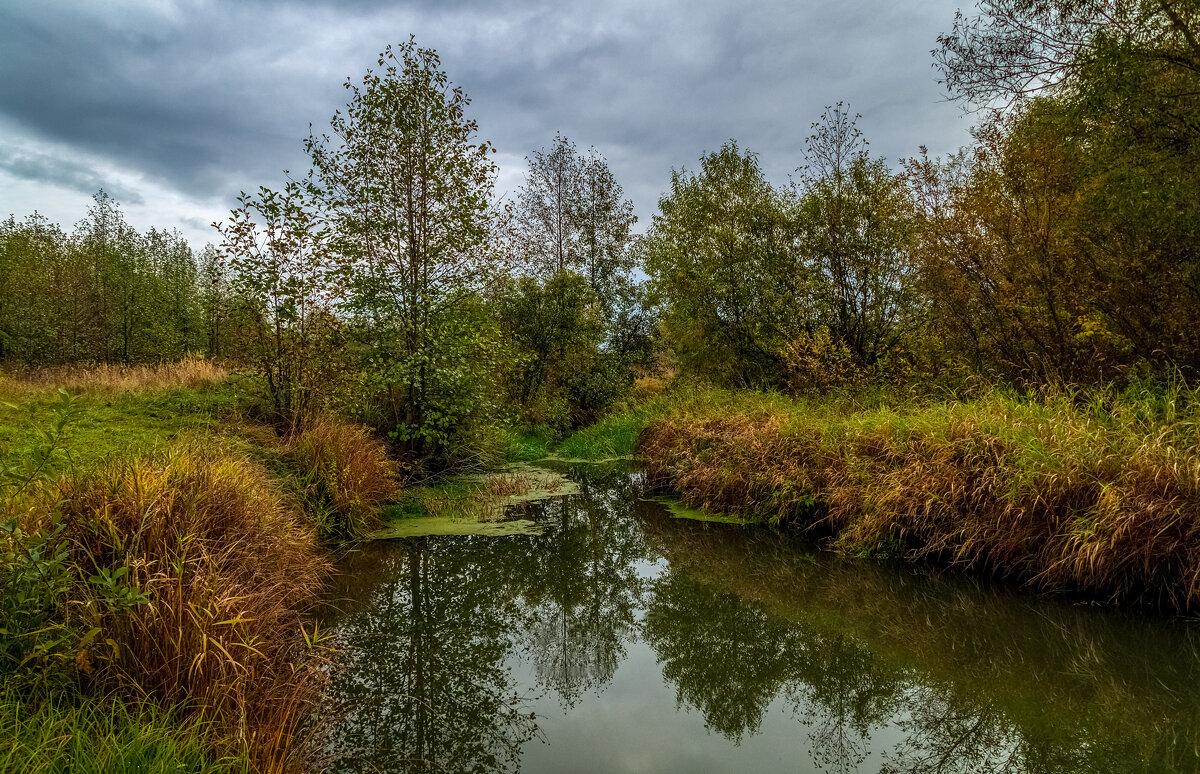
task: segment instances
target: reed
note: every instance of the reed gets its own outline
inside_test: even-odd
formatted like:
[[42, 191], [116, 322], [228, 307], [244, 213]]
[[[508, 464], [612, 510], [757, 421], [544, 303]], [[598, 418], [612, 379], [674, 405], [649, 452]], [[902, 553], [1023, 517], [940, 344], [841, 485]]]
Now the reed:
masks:
[[1030, 397], [993, 391], [970, 401], [863, 405], [847, 399], [793, 401], [778, 397], [708, 392], [684, 396], [650, 420], [637, 445], [652, 483], [677, 489], [689, 506], [761, 517], [819, 535], [846, 553], [887, 555], [987, 574], [1046, 590], [1079, 592], [1113, 601], [1150, 604], [1184, 610], [1200, 608], [1200, 393], [1182, 387], [1142, 388], [1121, 392], [1053, 393]]
[[94, 471], [68, 475], [60, 487], [63, 532], [77, 579], [68, 606], [70, 621], [87, 635], [75, 663], [93, 692], [180, 709], [185, 721], [205, 724], [216, 755], [245, 755], [256, 772], [300, 770], [302, 710], [319, 694], [322, 681], [320, 652], [309, 647], [303, 626], [329, 569], [302, 514], [281, 493], [262, 467], [245, 457], [194, 447], [182, 447], [150, 457], [114, 463]]

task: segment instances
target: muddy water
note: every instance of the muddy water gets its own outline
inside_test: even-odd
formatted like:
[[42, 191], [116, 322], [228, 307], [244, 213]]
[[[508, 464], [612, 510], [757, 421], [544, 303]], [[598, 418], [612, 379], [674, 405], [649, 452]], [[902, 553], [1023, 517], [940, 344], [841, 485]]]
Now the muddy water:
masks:
[[543, 535], [427, 537], [375, 542], [345, 559], [331, 625], [341, 655], [325, 710], [330, 720], [329, 752], [337, 772], [1087, 772], [1200, 772], [1200, 625], [1029, 596], [978, 583], [830, 556], [771, 529], [673, 519], [662, 506], [642, 501], [636, 472], [583, 466], [571, 470], [581, 492], [525, 507], [523, 515], [546, 524]]

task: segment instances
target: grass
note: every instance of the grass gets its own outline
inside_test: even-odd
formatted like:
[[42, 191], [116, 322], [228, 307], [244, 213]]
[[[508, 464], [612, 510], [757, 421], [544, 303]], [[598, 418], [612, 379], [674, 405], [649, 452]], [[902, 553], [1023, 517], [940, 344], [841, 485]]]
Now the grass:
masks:
[[645, 427], [649, 417], [666, 405], [665, 399], [654, 399], [641, 407], [610, 415], [564, 439], [555, 451], [557, 457], [564, 460], [599, 461], [632, 457], [638, 437]]
[[[13, 734], [0, 733], [0, 771], [24, 771], [30, 755], [47, 771], [96, 771], [305, 771], [314, 751], [303, 714], [322, 689], [327, 654], [307, 619], [329, 568], [319, 538], [352, 538], [376, 526], [381, 503], [396, 493], [396, 470], [381, 445], [361, 428], [330, 417], [320, 418], [290, 440], [243, 418], [244, 384], [196, 361], [185, 361], [176, 368], [55, 370], [6, 375], [0, 387], [0, 488], [14, 472], [37, 469], [40, 481], [0, 508], [0, 517], [18, 520], [20, 531], [0, 530], [0, 677], [5, 680], [4, 719]], [[72, 415], [64, 436], [49, 444], [47, 432], [65, 412]], [[80, 391], [68, 404], [56, 393], [54, 378]], [[58, 759], [45, 746], [59, 745]]]
[[519, 431], [515, 430], [501, 431], [501, 445], [503, 449], [502, 458], [509, 462], [533, 462], [546, 458], [550, 453], [550, 445], [551, 441], [549, 433], [543, 429], [536, 428]]
[[399, 487], [396, 466], [389, 458], [385, 446], [364, 428], [328, 417], [322, 417], [310, 423], [287, 444], [287, 455], [296, 469], [296, 479], [308, 514], [323, 539], [350, 540], [366, 535], [380, 526], [380, 510], [383, 503], [396, 495]]
[[[68, 451], [47, 474], [61, 473], [67, 469], [91, 468], [117, 456], [132, 456], [166, 448], [180, 438], [210, 435], [221, 430], [223, 417], [236, 411], [242, 397], [238, 385], [226, 382], [189, 387], [168, 387], [146, 392], [128, 391], [115, 394], [85, 392], [74, 397], [80, 415], [70, 428], [71, 440]], [[38, 430], [46, 425], [59, 399], [52, 389], [18, 394], [0, 393], [0, 451], [19, 456], [39, 442]]]
[[1080, 592], [1113, 601], [1150, 604], [1186, 610], [1200, 606], [1200, 392], [1179, 388], [1140, 387], [1123, 392], [1061, 393], [1030, 398], [996, 391], [966, 402], [857, 402], [848, 398], [793, 401], [779, 396], [702, 391], [682, 394], [637, 415], [609, 420], [608, 427], [646, 426], [636, 446], [652, 483], [677, 490], [689, 507], [767, 519], [821, 536], [847, 554], [891, 556], [988, 574], [1043, 590]]
[[377, 539], [387, 539], [430, 535], [469, 534], [495, 536], [518, 534], [541, 534], [541, 526], [529, 520], [508, 518], [510, 506], [577, 492], [579, 486], [557, 471], [518, 465], [506, 470], [480, 475], [456, 476], [431, 485], [408, 489], [401, 498], [384, 512], [385, 526], [371, 536]]
[[305, 612], [315, 603], [328, 569], [311, 527], [261, 467], [248, 458], [210, 449], [180, 448], [152, 457], [117, 462], [96, 470], [68, 475], [60, 486], [63, 532], [75, 578], [65, 601], [68, 619], [82, 631], [100, 632], [78, 650], [75, 663], [93, 689], [138, 701], [146, 697], [166, 707], [187, 707], [186, 716], [212, 725], [221, 753], [247, 755], [257, 772], [295, 769], [294, 753], [303, 711], [319, 691], [322, 678], [320, 654], [307, 649], [302, 633]]
[[229, 377], [226, 369], [213, 361], [197, 357], [190, 357], [181, 361], [144, 365], [100, 364], [91, 366], [83, 365], [69, 365], [11, 369], [0, 372], [0, 395], [7, 399], [52, 393], [61, 388], [73, 393], [84, 393], [110, 396], [132, 391], [145, 392], [181, 388], [193, 389], [223, 382]]
[[199, 721], [184, 721], [148, 702], [132, 706], [114, 699], [30, 702], [10, 694], [0, 698], [0, 771], [28, 774], [228, 774], [243, 774], [250, 769], [244, 758], [213, 756], [205, 742], [207, 728]]

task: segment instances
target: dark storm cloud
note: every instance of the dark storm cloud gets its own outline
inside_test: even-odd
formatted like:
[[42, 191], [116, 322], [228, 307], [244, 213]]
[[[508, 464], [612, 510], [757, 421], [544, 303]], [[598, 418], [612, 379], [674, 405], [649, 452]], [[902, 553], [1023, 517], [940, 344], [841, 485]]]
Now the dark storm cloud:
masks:
[[0, 169], [20, 179], [50, 183], [90, 195], [102, 189], [118, 200], [128, 204], [141, 204], [145, 201], [138, 192], [80, 162], [73, 160], [60, 158], [47, 154], [15, 149], [0, 149]]
[[[471, 94], [482, 134], [499, 147], [510, 184], [524, 154], [549, 142], [557, 130], [606, 154], [643, 215], [650, 212], [673, 167], [694, 167], [701, 152], [714, 150], [730, 137], [759, 153], [768, 171], [777, 181], [802, 163], [803, 140], [823, 106], [845, 98], [861, 114], [874, 151], [894, 159], [914, 153], [920, 143], [945, 152], [966, 140], [966, 124], [953, 106], [940, 101], [928, 52], [938, 31], [950, 24], [956, 2], [820, 2], [518, 2], [339, 2], [311, 0], [290, 3], [127, 0], [101, 3], [20, 0], [0, 7], [0, 115], [30, 136], [83, 152], [195, 200], [230, 199], [239, 189], [278, 183], [283, 168], [301, 169], [300, 142], [312, 121], [317, 131], [346, 97], [340, 86], [347, 75], [359, 75], [384, 45], [417, 34], [419, 44], [438, 48], [448, 73]], [[77, 188], [91, 182], [86, 168], [7, 159], [0, 161], [11, 173]]]

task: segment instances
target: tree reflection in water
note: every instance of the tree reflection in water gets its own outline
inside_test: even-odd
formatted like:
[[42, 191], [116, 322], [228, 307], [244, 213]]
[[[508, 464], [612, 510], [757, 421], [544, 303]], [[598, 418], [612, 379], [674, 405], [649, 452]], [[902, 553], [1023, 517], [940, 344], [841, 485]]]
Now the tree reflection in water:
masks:
[[329, 749], [335, 760], [332, 771], [492, 772], [509, 770], [518, 764], [521, 746], [535, 736], [536, 725], [507, 661], [513, 650], [512, 629], [515, 607], [505, 603], [503, 581], [478, 572], [483, 568], [507, 567], [506, 557], [495, 555], [501, 544], [460, 538], [414, 540], [405, 544], [366, 547], [349, 565], [347, 578], [376, 577], [367, 598], [339, 620], [335, 645], [340, 651], [339, 666], [331, 681], [330, 700], [339, 721], [332, 726]]
[[522, 579], [521, 598], [526, 614], [522, 630], [517, 634], [526, 657], [536, 665], [538, 684], [556, 694], [565, 710], [574, 706], [587, 691], [600, 692], [612, 679], [626, 652], [626, 643], [635, 637], [635, 610], [641, 605], [643, 582], [636, 574], [635, 564], [645, 551], [639, 530], [631, 515], [638, 496], [628, 475], [617, 469], [580, 480], [581, 494], [535, 507], [535, 516], [553, 527], [533, 541], [533, 574]]
[[[547, 524], [545, 535], [498, 538], [440, 537], [369, 545], [345, 561], [334, 622], [341, 663], [332, 676], [330, 750], [338, 771], [486, 772], [519, 770], [526, 745], [541, 734], [531, 706], [548, 694], [570, 717], [603, 696], [638, 640], [650, 648], [664, 681], [635, 686], [642, 704], [667, 690], [677, 706], [700, 713], [708, 730], [735, 743], [741, 770], [775, 770], [779, 762], [746, 740], [765, 738], [803, 770], [917, 772], [1195, 771], [1200, 768], [1200, 699], [1190, 690], [1200, 673], [1191, 626], [1043, 601], [974, 585], [823, 556], [769, 530], [679, 521], [638, 500], [637, 482], [622, 470], [583, 468], [575, 471], [582, 493], [530, 508], [527, 514]], [[692, 736], [661, 743], [684, 746], [708, 733], [697, 727]], [[795, 718], [785, 734], [774, 717]]]

